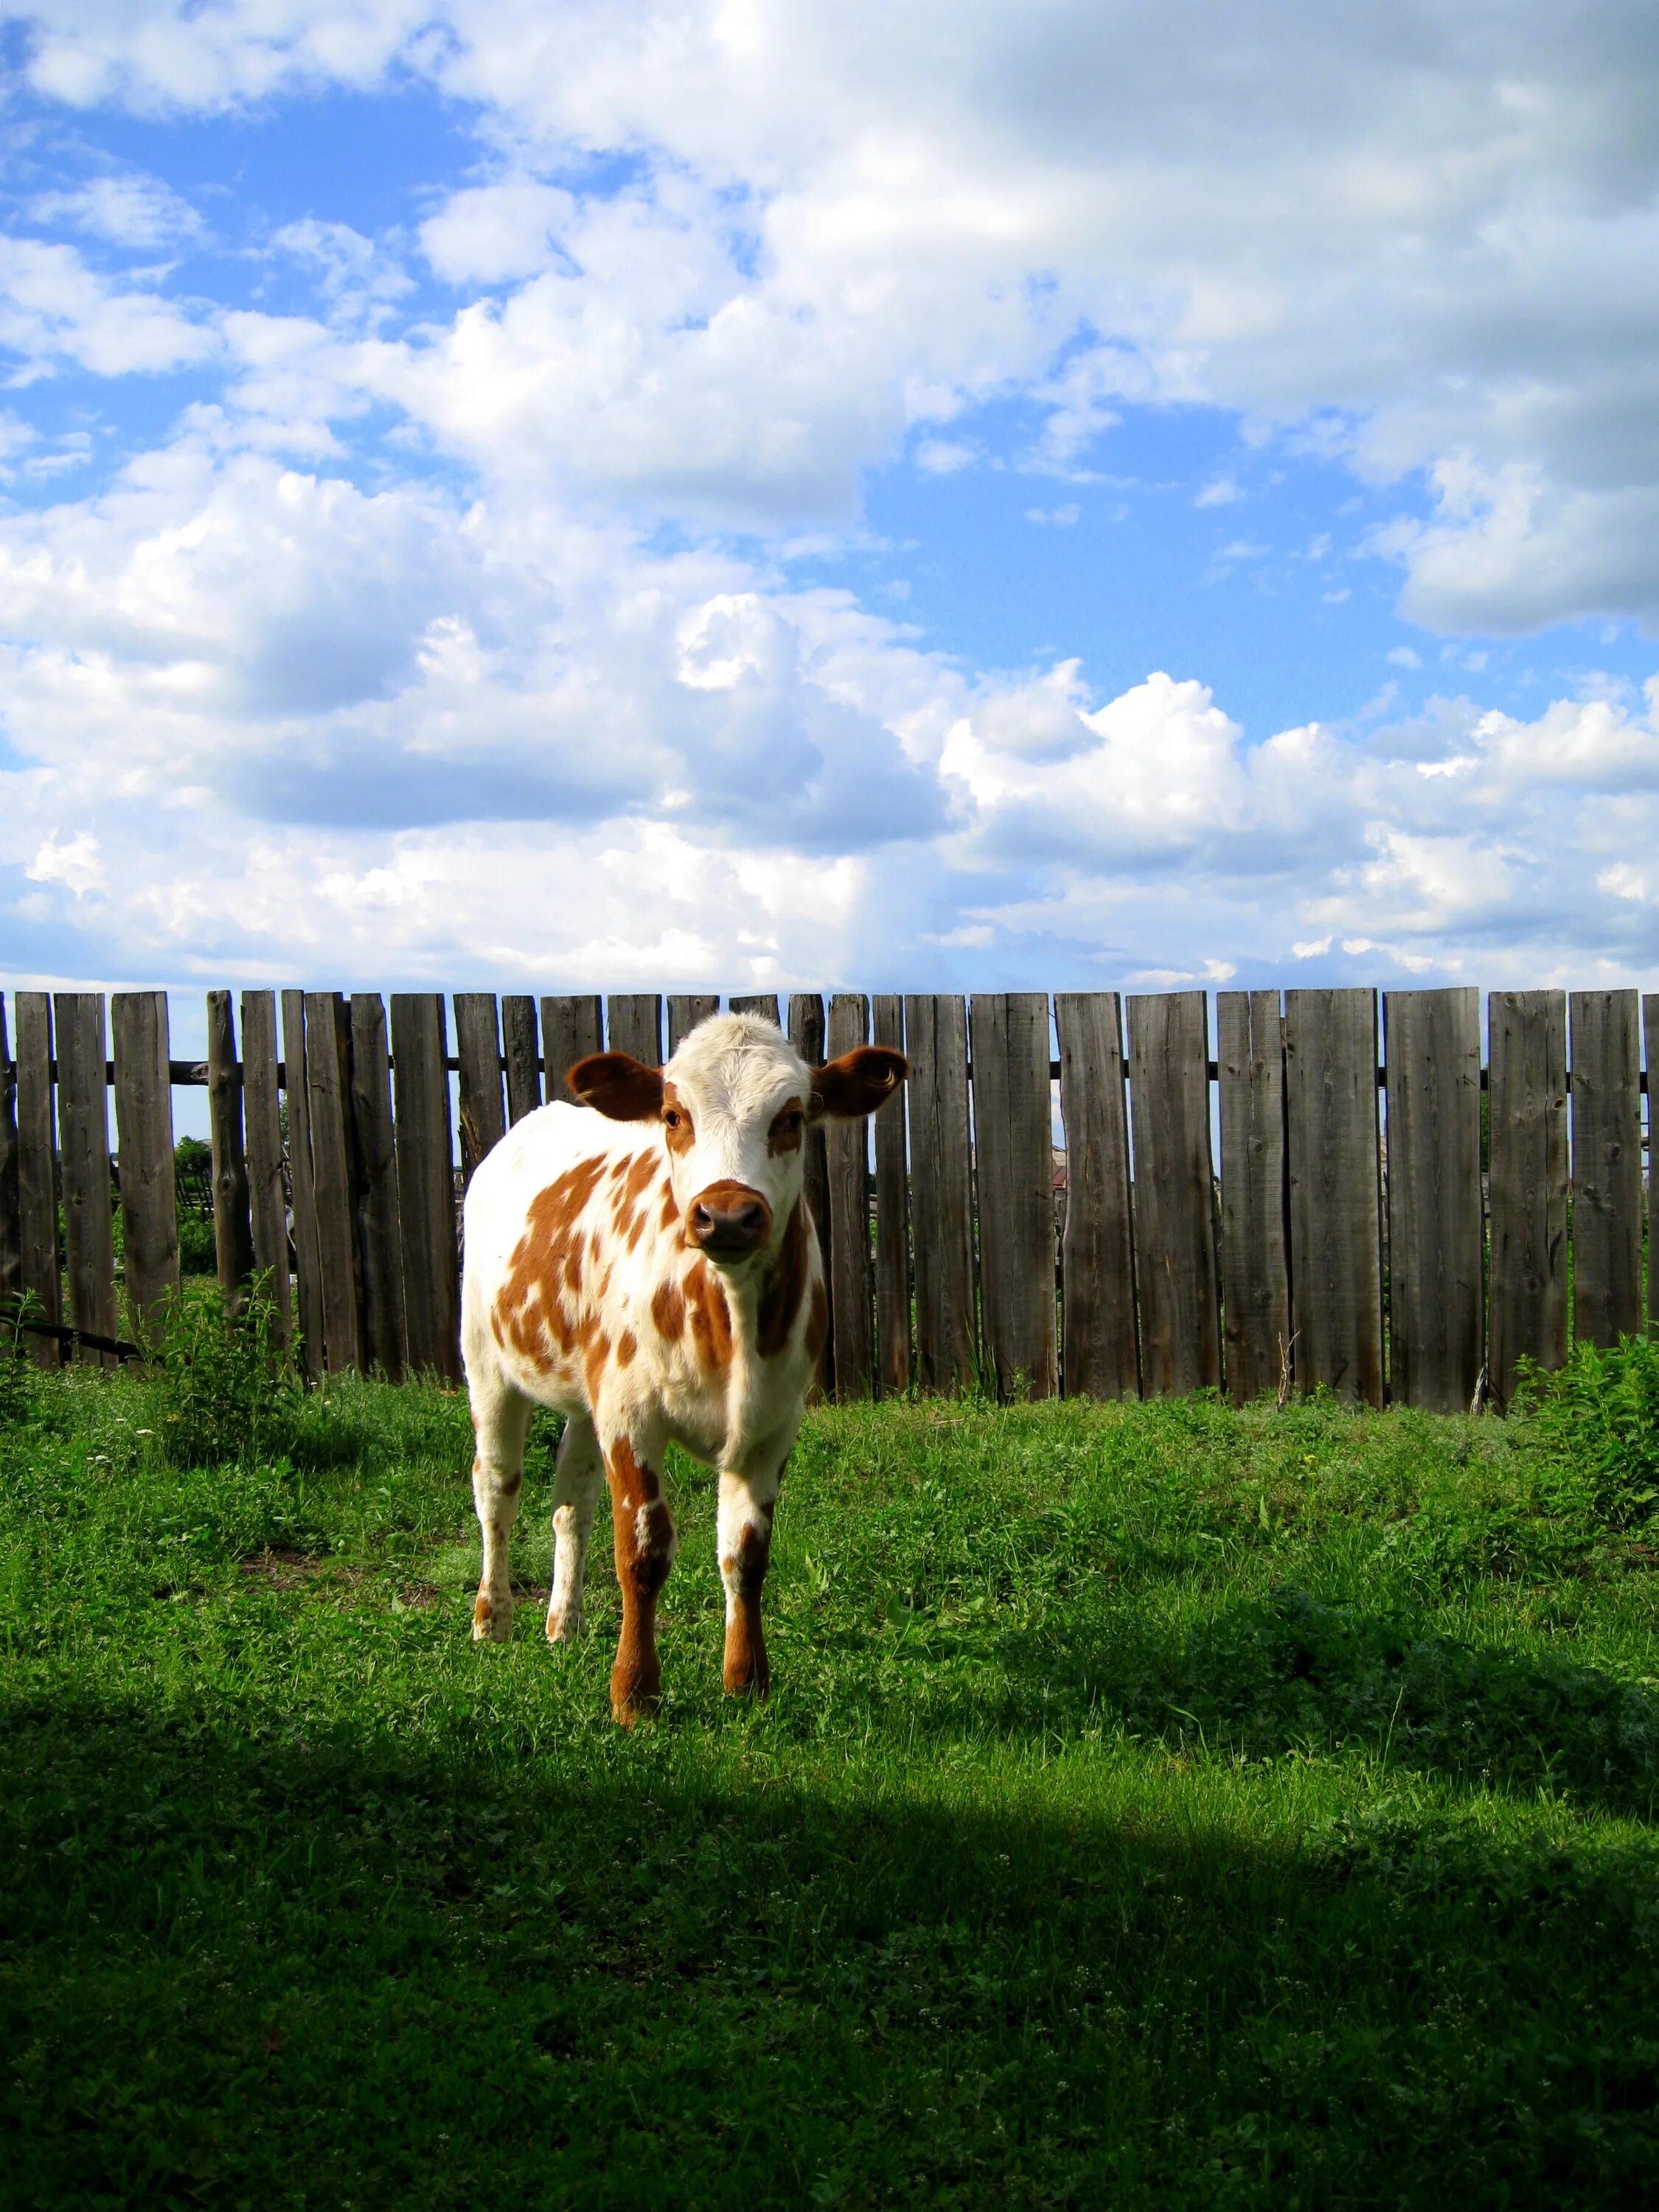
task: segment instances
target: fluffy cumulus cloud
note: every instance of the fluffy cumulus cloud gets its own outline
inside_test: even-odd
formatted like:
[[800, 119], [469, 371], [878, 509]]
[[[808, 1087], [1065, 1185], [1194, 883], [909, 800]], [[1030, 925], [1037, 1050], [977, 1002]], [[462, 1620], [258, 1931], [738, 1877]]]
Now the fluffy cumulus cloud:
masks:
[[[1422, 632], [1498, 639], [1604, 617], [1659, 627], [1659, 22], [1632, 1], [1469, 10], [1179, 0], [1161, 13], [1086, 0], [1018, 10], [970, 0], [698, 0], [681, 8], [573, 0], [41, 0], [21, 35], [37, 152], [0, 236], [0, 481], [18, 495], [0, 514], [0, 911], [30, 972], [287, 974], [762, 984], [800, 979], [1116, 981], [1340, 967], [1524, 980], [1639, 971], [1659, 939], [1656, 696], [1589, 671], [1528, 719], [1452, 692], [1405, 709], [1386, 688], [1357, 720], [1247, 730], [1200, 665], [1156, 671], [1109, 696], [1066, 638], [1016, 670], [906, 627], [900, 600], [822, 580], [803, 549], [859, 545], [869, 472], [899, 462], [940, 485], [1012, 467], [1035, 479], [1025, 520], [1068, 544], [1124, 410], [1222, 410], [1252, 448], [1322, 455], [1381, 514], [1354, 551]], [[393, 102], [416, 84], [468, 120], [470, 151], [384, 222], [327, 198], [270, 220], [84, 150], [110, 113], [271, 130], [339, 93]], [[1228, 464], [1185, 487], [1188, 512], [1224, 510], [1202, 589], [1261, 560], [1243, 470]], [[27, 404], [69, 393], [53, 425]]]

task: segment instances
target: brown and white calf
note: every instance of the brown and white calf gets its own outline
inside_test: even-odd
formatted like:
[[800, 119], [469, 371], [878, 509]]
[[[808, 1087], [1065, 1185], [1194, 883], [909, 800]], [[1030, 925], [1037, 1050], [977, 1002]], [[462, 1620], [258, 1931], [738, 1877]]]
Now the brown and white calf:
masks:
[[556, 1103], [524, 1117], [477, 1169], [466, 1196], [461, 1337], [477, 1445], [472, 1480], [483, 1546], [474, 1638], [505, 1641], [513, 1626], [507, 1540], [518, 1512], [526, 1434], [537, 1404], [568, 1416], [557, 1455], [553, 1500], [554, 1563], [547, 1636], [564, 1641], [581, 1628], [584, 1561], [603, 1468], [611, 1490], [623, 1622], [611, 1687], [614, 1714], [629, 1722], [658, 1694], [655, 1606], [674, 1558], [675, 1529], [661, 1481], [670, 1440], [719, 1472], [718, 1553], [726, 1598], [725, 1687], [764, 1692], [769, 1675], [760, 1607], [779, 1479], [798, 1431], [823, 1342], [828, 1304], [817, 1233], [803, 1194], [804, 1132], [816, 1119], [864, 1116], [896, 1093], [908, 1070], [899, 1052], [868, 1046], [811, 1069], [773, 1023], [731, 1013], [700, 1024], [660, 1070], [614, 1051], [588, 1057], [570, 1070], [569, 1086], [592, 1109]]

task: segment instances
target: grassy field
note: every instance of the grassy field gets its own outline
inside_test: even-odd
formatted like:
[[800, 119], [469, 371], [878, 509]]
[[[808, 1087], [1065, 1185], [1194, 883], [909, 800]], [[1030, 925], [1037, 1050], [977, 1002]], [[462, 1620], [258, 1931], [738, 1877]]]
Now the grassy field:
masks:
[[603, 1540], [592, 1562], [590, 1639], [556, 1652], [542, 1638], [552, 1427], [533, 1432], [517, 1559], [527, 1597], [511, 1648], [467, 1640], [476, 1557], [465, 1403], [433, 1390], [353, 1383], [270, 1409], [264, 1441], [239, 1468], [175, 1465], [216, 1447], [181, 1383], [82, 1373], [21, 1388], [14, 1369], [0, 1420], [0, 2200], [15, 2206], [986, 2206], [1604, 2205], [1642, 2199], [1659, 2169], [1659, 1693], [1650, 1505], [1617, 1448], [1577, 1451], [1572, 1422], [1470, 1422], [1308, 1407], [902, 1406], [814, 1413], [785, 1483], [769, 1597], [775, 1697], [763, 1711], [724, 1700], [710, 1479], [674, 1468], [682, 1553], [665, 1601], [663, 1715], [630, 1735], [605, 1717], [616, 1602]]

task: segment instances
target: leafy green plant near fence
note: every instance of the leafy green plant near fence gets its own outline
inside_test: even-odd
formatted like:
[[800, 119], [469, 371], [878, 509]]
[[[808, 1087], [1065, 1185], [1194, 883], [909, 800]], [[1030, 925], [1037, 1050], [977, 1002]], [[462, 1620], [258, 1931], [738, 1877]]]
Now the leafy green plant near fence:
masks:
[[1659, 1346], [1648, 1338], [1625, 1337], [1607, 1350], [1581, 1342], [1573, 1346], [1565, 1368], [1550, 1375], [1524, 1363], [1519, 1408], [1547, 1478], [1553, 1475], [1561, 1506], [1582, 1514], [1607, 1531], [1623, 1534], [1643, 1528], [1659, 1515]]
[[215, 1285], [187, 1283], [166, 1310], [155, 1369], [158, 1430], [166, 1455], [177, 1467], [250, 1464], [283, 1449], [299, 1411], [300, 1388], [291, 1358], [283, 1347], [268, 1276], [253, 1279], [242, 1301], [230, 1309]]

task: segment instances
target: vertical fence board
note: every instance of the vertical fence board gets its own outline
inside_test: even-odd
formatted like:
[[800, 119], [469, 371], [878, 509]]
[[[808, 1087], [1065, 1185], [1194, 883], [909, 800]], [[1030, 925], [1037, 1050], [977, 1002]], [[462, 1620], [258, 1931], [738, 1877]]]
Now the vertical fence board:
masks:
[[1565, 993], [1555, 991], [1492, 993], [1489, 1000], [1490, 1267], [1488, 1369], [1492, 1395], [1501, 1409], [1512, 1401], [1517, 1360], [1524, 1355], [1546, 1370], [1559, 1369], [1566, 1358], [1568, 1321], [1568, 1108]]
[[1278, 991], [1219, 993], [1217, 997], [1224, 1342], [1227, 1389], [1235, 1404], [1244, 1404], [1278, 1387], [1292, 1334], [1288, 1249], [1283, 1027]]
[[680, 994], [667, 998], [667, 1050], [671, 1057], [690, 1030], [719, 1009], [719, 1000], [717, 994]]
[[272, 991], [245, 990], [241, 997], [243, 1082], [246, 1161], [253, 1265], [267, 1279], [280, 1341], [286, 1346], [291, 1333], [292, 1313], [287, 1212], [283, 1182], [276, 1002]]
[[505, 1063], [507, 1125], [512, 1127], [542, 1103], [542, 1095], [536, 1005], [533, 996], [510, 994], [501, 999], [502, 1056]]
[[[458, 1256], [444, 1001], [439, 994], [393, 994], [391, 1018], [396, 1105], [395, 1125], [407, 1352], [410, 1366], [454, 1382], [460, 1380]], [[545, 1007], [560, 1001], [544, 1001], [544, 1031], [550, 1033]]]
[[1179, 1394], [1220, 1384], [1221, 1374], [1207, 1075], [1207, 1000], [1202, 991], [1133, 996], [1127, 1000], [1133, 1173], [1134, 1237], [1139, 1277], [1143, 1382], [1147, 1394]]
[[1644, 1177], [1644, 1210], [1649, 1224], [1649, 1249], [1647, 1271], [1647, 1322], [1650, 1336], [1659, 1334], [1659, 1266], [1656, 1266], [1652, 1246], [1652, 1204], [1654, 1149], [1656, 1128], [1655, 1101], [1659, 1096], [1659, 995], [1644, 994], [1642, 1004], [1644, 1053], [1648, 1072], [1647, 1142]]
[[15, 1311], [21, 1294], [21, 1231], [19, 1175], [19, 1144], [16, 1115], [16, 1071], [10, 1056], [4, 998], [0, 997], [0, 1319]]
[[1604, 1347], [1641, 1328], [1641, 1175], [1638, 994], [1633, 990], [1575, 992], [1570, 995], [1573, 1339]]
[[[76, 1328], [113, 1338], [118, 1321], [114, 1273], [112, 1177], [108, 1137], [105, 1005], [100, 993], [54, 994], [53, 1020], [56, 1033], [65, 1259], [70, 1322]], [[112, 1364], [112, 1356], [82, 1350], [76, 1355], [90, 1364]]]
[[[830, 1224], [828, 1255], [836, 1396], [845, 1401], [872, 1396], [874, 1386], [872, 1348], [869, 1186], [870, 1120], [863, 1118], [823, 1127]], [[824, 1037], [824, 1056], [834, 1059], [869, 1042], [869, 1002], [860, 994], [838, 994], [830, 998]]]
[[1066, 1395], [1103, 1400], [1138, 1395], [1139, 1387], [1134, 1291], [1124, 1066], [1118, 994], [1057, 994], [1054, 1003], [1060, 1060], [1060, 1104], [1066, 1143], [1066, 1194], [1062, 1255], [1062, 1382]]
[[1286, 992], [1285, 1030], [1292, 1310], [1296, 1332], [1295, 1370], [1304, 1389], [1324, 1384], [1339, 1396], [1380, 1406], [1382, 1397], [1380, 1189], [1377, 1121], [1376, 992], [1365, 989], [1306, 989]]
[[457, 993], [453, 999], [459, 1078], [458, 1085], [464, 1183], [468, 1185], [477, 1166], [505, 1133], [501, 1055], [495, 995], [484, 993]]
[[167, 1302], [179, 1289], [179, 1267], [170, 1081], [168, 1006], [164, 991], [115, 994], [110, 1004], [125, 1292], [131, 1330], [139, 1343], [154, 1345]]
[[625, 1052], [648, 1066], [659, 1066], [663, 1063], [661, 997], [653, 994], [611, 994], [606, 1002], [606, 1048]]
[[[835, 1357], [834, 1280], [825, 1129], [821, 1126], [808, 1125], [803, 1145], [803, 1193], [817, 1233], [830, 1306], [830, 1327], [819, 1361], [819, 1382], [826, 1395], [836, 1391], [838, 1376]], [[826, 1055], [824, 1001], [820, 994], [795, 993], [789, 999], [787, 1035], [810, 1068], [822, 1064]]]
[[227, 988], [207, 993], [207, 1027], [210, 1120], [216, 1266], [220, 1287], [228, 1300], [240, 1297], [253, 1268], [249, 1189], [244, 1141], [242, 1069], [238, 1059], [230, 992]]
[[905, 1025], [911, 1072], [908, 1089], [916, 1317], [916, 1377], [924, 1391], [946, 1392], [973, 1385], [976, 1375], [978, 1339], [974, 1267], [972, 1166], [969, 1126], [966, 1020], [960, 997], [921, 995], [905, 997]]
[[[878, 1111], [874, 1118], [876, 1200], [875, 1275], [878, 1374], [883, 1395], [899, 1394], [908, 1388], [911, 1372], [911, 1297], [909, 1267], [909, 1211], [904, 1097], [900, 1097]], [[903, 1005], [898, 994], [878, 994], [872, 1000], [872, 1042], [904, 1050]]]
[[290, 1170], [298, 1315], [304, 1366], [308, 1378], [315, 1382], [325, 1372], [325, 1328], [322, 1291], [322, 1267], [313, 1162], [304, 993], [288, 988], [282, 993], [285, 1091], [289, 1110]]
[[983, 1334], [986, 1360], [1000, 1400], [1011, 1398], [1021, 1376], [1034, 1399], [1054, 1395], [1056, 1380], [1055, 1269], [1048, 1007], [1046, 994], [975, 994], [970, 1003], [972, 1079]]
[[[17, 1118], [21, 1281], [24, 1296], [33, 1297], [39, 1319], [55, 1325], [61, 1320], [61, 1284], [58, 1188], [58, 1179], [52, 1069], [54, 1053], [50, 996], [43, 992], [17, 992], [14, 1000], [17, 1032]], [[57, 1340], [37, 1335], [30, 1340], [36, 1364], [55, 1370], [62, 1362]]]
[[546, 1098], [549, 1103], [580, 1103], [569, 1091], [566, 1079], [569, 1068], [583, 1058], [603, 1049], [602, 1000], [596, 995], [543, 997], [541, 1006]]
[[732, 1012], [756, 1014], [781, 1027], [779, 1001], [775, 993], [732, 996], [728, 999], [728, 1006]]
[[356, 1149], [359, 1244], [363, 1292], [364, 1353], [367, 1363], [393, 1382], [401, 1379], [406, 1361], [402, 1242], [386, 1014], [378, 993], [353, 994], [350, 1003], [351, 1126]]
[[331, 1374], [362, 1365], [358, 1268], [355, 1231], [355, 1196], [349, 1128], [349, 1088], [341, 1044], [342, 1000], [336, 993], [306, 993], [307, 1068], [313, 1186], [321, 1273], [325, 1365]]
[[1478, 1389], [1484, 1349], [1482, 1279], [1484, 1228], [1480, 1181], [1480, 1065], [1479, 993], [1473, 988], [1385, 993], [1383, 1000], [1388, 1146], [1390, 1391], [1395, 1401], [1440, 1413], [1467, 1410]]

